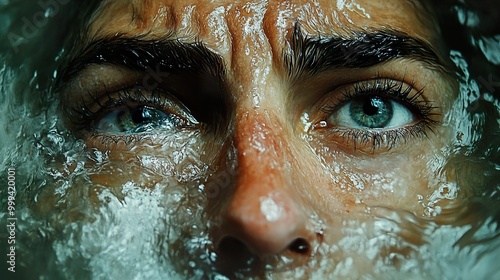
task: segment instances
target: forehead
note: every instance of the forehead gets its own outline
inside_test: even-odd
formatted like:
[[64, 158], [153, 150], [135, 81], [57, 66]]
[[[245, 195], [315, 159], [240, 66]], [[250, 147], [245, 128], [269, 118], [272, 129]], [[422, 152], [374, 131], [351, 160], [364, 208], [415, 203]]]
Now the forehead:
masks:
[[280, 41], [280, 36], [287, 35], [297, 22], [306, 34], [317, 36], [341, 35], [348, 36], [354, 31], [381, 29], [388, 29], [400, 31], [433, 44], [437, 34], [436, 26], [430, 13], [424, 4], [416, 0], [343, 0], [313, 1], [307, 0], [293, 1], [279, 0], [263, 1], [183, 0], [106, 0], [101, 5], [92, 21], [89, 37], [90, 39], [121, 34], [128, 36], [143, 35], [150, 38], [159, 38], [173, 35], [177, 38], [188, 40], [201, 40], [207, 43], [213, 43], [216, 47], [223, 47], [228, 35], [235, 39], [239, 37], [264, 36], [270, 41]]

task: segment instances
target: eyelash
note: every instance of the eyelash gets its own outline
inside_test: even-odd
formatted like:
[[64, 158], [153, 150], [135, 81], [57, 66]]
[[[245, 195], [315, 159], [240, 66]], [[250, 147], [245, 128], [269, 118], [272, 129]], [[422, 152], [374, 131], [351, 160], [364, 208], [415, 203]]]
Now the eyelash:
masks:
[[414, 83], [408, 85], [403, 81], [398, 81], [389, 79], [378, 78], [370, 81], [358, 83], [344, 90], [341, 97], [332, 103], [328, 104], [321, 109], [326, 116], [330, 116], [353, 99], [361, 97], [374, 96], [391, 99], [402, 103], [419, 119], [417, 123], [410, 126], [382, 131], [364, 129], [330, 128], [331, 132], [336, 133], [349, 142], [352, 141], [355, 148], [364, 147], [370, 144], [372, 150], [386, 146], [389, 150], [401, 142], [406, 143], [408, 139], [414, 138], [427, 137], [428, 132], [434, 132], [434, 127], [439, 123], [431, 117], [440, 115], [434, 112], [438, 107], [432, 106], [430, 101], [420, 99], [424, 92], [423, 88], [415, 92], [414, 90]]
[[85, 100], [81, 99], [76, 107], [72, 108], [71, 113], [70, 113], [73, 117], [73, 123], [76, 127], [77, 130], [82, 130], [91, 131], [93, 122], [95, 121], [108, 110], [122, 106], [127, 106], [131, 103], [135, 103], [143, 105], [148, 105], [165, 111], [169, 111], [169, 105], [166, 98], [162, 98], [161, 96], [167, 94], [165, 91], [155, 90], [148, 93], [147, 95], [143, 93], [141, 88], [135, 87], [126, 87], [116, 91], [106, 93], [105, 102], [98, 101], [101, 98], [89, 92], [88, 95], [93, 105], [98, 106], [97, 110], [90, 109]]
[[[385, 145], [390, 149], [400, 143], [412, 138], [427, 137], [427, 131], [432, 132], [437, 123], [431, 116], [440, 115], [433, 111], [438, 107], [431, 106], [431, 102], [420, 98], [424, 92], [423, 88], [415, 92], [413, 83], [409, 85], [403, 82], [390, 79], [377, 78], [373, 80], [359, 83], [345, 89], [340, 98], [320, 108], [326, 116], [330, 116], [350, 101], [358, 97], [377, 96], [398, 101], [405, 105], [419, 120], [416, 124], [406, 127], [381, 131], [362, 129], [330, 128], [330, 131], [349, 141], [353, 141], [354, 148], [371, 144], [373, 150]], [[131, 103], [146, 104], [165, 111], [169, 111], [169, 105], [166, 99], [160, 96], [170, 93], [158, 90], [144, 94], [140, 87], [130, 86], [116, 91], [106, 93], [106, 102], [100, 102], [99, 97], [89, 92], [89, 101], [99, 108], [91, 110], [83, 98], [79, 101], [78, 105], [71, 110], [72, 119], [77, 131], [92, 131], [92, 123], [108, 110]], [[114, 139], [112, 135], [107, 135], [108, 141], [123, 140], [123, 136], [119, 136], [120, 139]], [[128, 143], [134, 141], [139, 135], [130, 135]]]

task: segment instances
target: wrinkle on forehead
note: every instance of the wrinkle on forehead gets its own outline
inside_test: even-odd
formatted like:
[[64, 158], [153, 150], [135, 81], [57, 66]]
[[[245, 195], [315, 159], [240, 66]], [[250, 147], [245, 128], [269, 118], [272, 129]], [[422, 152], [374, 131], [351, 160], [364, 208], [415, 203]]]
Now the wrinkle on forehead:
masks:
[[144, 0], [116, 1], [114, 0], [106, 0], [100, 5], [93, 18], [88, 36], [88, 42], [103, 37], [111, 37], [119, 34], [130, 37], [145, 36], [151, 39], [171, 37], [173, 33], [177, 37], [181, 37], [194, 38], [193, 35], [198, 35], [199, 30], [198, 17], [196, 13], [195, 5], [188, 4], [188, 1], [180, 1], [176, 4], [166, 1]]
[[[256, 1], [204, 1], [188, 0], [183, 1], [163, 0], [135, 0], [125, 1], [107, 0], [101, 5], [98, 18], [94, 25], [101, 25], [98, 29], [103, 31], [105, 27], [116, 31], [119, 22], [122, 29], [129, 29], [129, 32], [143, 31], [141, 33], [158, 29], [177, 29], [181, 26], [186, 26], [186, 20], [190, 19], [190, 24], [199, 26], [208, 24], [207, 17], [216, 10], [224, 9], [226, 13], [219, 15], [227, 21], [229, 17], [238, 15], [230, 10], [246, 10], [250, 7], [259, 7], [272, 17], [276, 26], [283, 26], [287, 21], [289, 26], [299, 20], [305, 31], [324, 30], [334, 30], [348, 28], [357, 28], [376, 25], [383, 26], [390, 26], [394, 29], [410, 29], [415, 28], [419, 29], [428, 27], [429, 17], [424, 16], [419, 18], [419, 14], [427, 15], [429, 11], [421, 1], [411, 0], [382, 1], [366, 0], [337, 0], [333, 1], [313, 0], [288, 1], [284, 0]], [[264, 18], [258, 13], [252, 13], [256, 17]], [[196, 27], [193, 32], [200, 31]], [[311, 30], [307, 30], [309, 26]]]
[[289, 49], [287, 40], [291, 38], [294, 26], [298, 23], [306, 36], [343, 36], [352, 37], [355, 31], [367, 31], [385, 29], [396, 30], [410, 35], [427, 42], [434, 46], [439, 45], [439, 33], [430, 10], [422, 0], [394, 0], [390, 1], [358, 0], [304, 0], [292, 1], [280, 0], [260, 1], [186, 0], [182, 1], [168, 0], [106, 0], [101, 5], [91, 25], [89, 41], [102, 37], [111, 37], [119, 34], [130, 37], [142, 36], [146, 39], [155, 39], [169, 37], [188, 42], [202, 41], [206, 47], [221, 55], [230, 63], [235, 51], [243, 51], [233, 46], [239, 41], [253, 41], [256, 46], [266, 46], [267, 50], [272, 52], [272, 58], [277, 59]]

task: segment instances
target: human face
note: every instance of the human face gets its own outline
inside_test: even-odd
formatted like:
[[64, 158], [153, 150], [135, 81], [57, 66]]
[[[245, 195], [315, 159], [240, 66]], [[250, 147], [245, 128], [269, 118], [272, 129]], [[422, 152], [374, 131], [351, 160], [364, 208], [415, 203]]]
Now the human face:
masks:
[[[114, 1], [103, 1], [93, 18], [80, 51], [65, 72], [61, 96], [69, 127], [86, 143], [87, 148], [103, 151], [110, 161], [89, 175], [93, 185], [106, 187], [119, 197], [127, 196], [122, 186], [132, 183], [136, 188], [153, 189], [163, 185], [167, 194], [171, 189], [182, 190], [184, 203], [196, 203], [203, 213], [208, 237], [207, 249], [217, 255], [214, 265], [218, 271], [228, 275], [262, 275], [264, 270], [279, 273], [298, 267], [312, 267], [312, 261], [320, 256], [334, 260], [346, 257], [338, 252], [320, 253], [322, 245], [335, 246], [345, 233], [340, 230], [344, 221], [352, 218], [361, 221], [374, 219], [376, 209], [396, 209], [422, 216], [434, 216], [433, 207], [451, 197], [439, 185], [447, 180], [441, 173], [447, 147], [454, 136], [444, 119], [456, 94], [456, 86], [446, 70], [448, 64], [436, 24], [424, 3], [404, 0], [384, 1], [203, 1]], [[370, 270], [369, 261], [355, 262], [358, 270]], [[100, 205], [99, 194], [91, 194], [89, 199]]]

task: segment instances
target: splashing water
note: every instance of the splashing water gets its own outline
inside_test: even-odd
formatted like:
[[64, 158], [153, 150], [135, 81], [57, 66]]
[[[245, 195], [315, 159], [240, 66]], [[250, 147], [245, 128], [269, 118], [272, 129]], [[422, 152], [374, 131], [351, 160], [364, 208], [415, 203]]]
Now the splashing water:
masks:
[[[8, 168], [15, 168], [17, 233], [16, 238], [16, 277], [31, 279], [35, 275], [42, 279], [228, 279], [217, 271], [218, 254], [214, 253], [204, 208], [207, 202], [206, 186], [200, 183], [197, 188], [187, 190], [162, 180], [148, 188], [141, 187], [137, 181], [127, 181], [117, 190], [93, 183], [89, 177], [113, 165], [106, 152], [87, 148], [70, 133], [58, 117], [57, 96], [51, 93], [50, 79], [57, 75], [57, 67], [68, 52], [62, 47], [75, 36], [66, 38], [57, 32], [49, 32], [62, 22], [69, 22], [70, 18], [85, 18], [75, 11], [64, 14], [46, 13], [47, 24], [31, 31], [28, 42], [16, 41], [9, 33], [22, 32], [21, 15], [32, 14], [37, 7], [9, 0], [0, 2], [0, 34], [9, 39], [0, 46], [2, 60], [0, 68], [0, 145], [1, 221], [7, 221], [7, 173]], [[287, 270], [287, 258], [272, 259], [262, 265], [274, 264], [284, 269], [275, 275], [257, 275], [262, 278], [357, 279], [500, 279], [497, 263], [500, 256], [500, 147], [497, 139], [500, 134], [500, 104], [498, 78], [493, 74], [500, 61], [499, 34], [482, 34], [480, 30], [491, 30], [481, 19], [481, 10], [470, 9], [462, 0], [452, 5], [460, 26], [471, 35], [465, 39], [475, 50], [472, 55], [451, 44], [450, 57], [457, 67], [457, 79], [460, 84], [460, 92], [452, 111], [447, 116], [447, 123], [455, 128], [458, 137], [449, 151], [450, 159], [436, 163], [449, 178], [428, 202], [428, 216], [419, 217], [407, 212], [380, 207], [364, 208], [356, 214], [334, 217], [322, 230], [328, 241], [316, 245], [316, 253], [305, 266]], [[187, 157], [178, 153], [172, 161], [185, 168], [179, 180], [201, 182], [196, 173], [209, 167], [181, 164]], [[153, 158], [144, 158], [143, 162], [153, 172], [169, 173], [169, 164]], [[37, 42], [52, 38], [61, 44], [40, 53], [35, 51]], [[490, 72], [481, 72], [470, 62], [479, 56]], [[436, 206], [439, 200], [458, 198], [465, 198], [442, 209]], [[263, 205], [279, 214], [279, 206], [270, 198]], [[234, 274], [235, 279], [254, 276], [243, 270]], [[0, 248], [7, 245], [7, 236], [3, 228]], [[0, 274], [10, 276], [3, 265]], [[313, 217], [317, 224], [327, 224]], [[62, 4], [59, 9], [72, 10]], [[3, 252], [2, 264], [8, 260]]]

